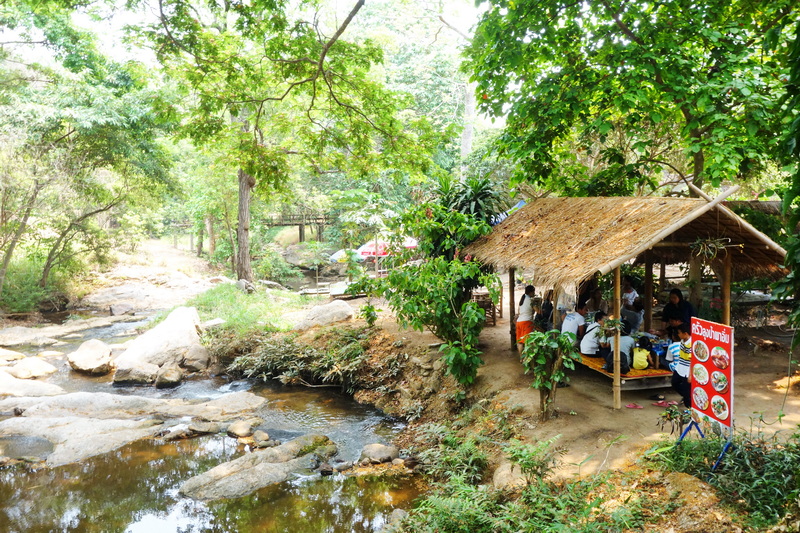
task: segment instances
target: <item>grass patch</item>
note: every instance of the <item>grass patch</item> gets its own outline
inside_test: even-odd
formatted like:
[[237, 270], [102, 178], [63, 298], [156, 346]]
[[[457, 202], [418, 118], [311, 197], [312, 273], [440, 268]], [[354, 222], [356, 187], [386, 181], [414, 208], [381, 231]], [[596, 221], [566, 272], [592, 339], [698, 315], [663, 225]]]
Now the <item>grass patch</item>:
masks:
[[739, 433], [734, 434], [733, 445], [715, 472], [711, 472], [711, 468], [719, 455], [725, 443], [723, 439], [707, 435], [706, 439], [686, 439], [667, 447], [660, 445], [657, 451], [649, 455], [661, 469], [686, 473], [707, 481], [718, 489], [718, 494], [722, 501], [746, 513], [748, 525], [754, 528], [764, 528], [777, 522], [800, 499], [800, 432], [796, 432], [784, 441], [779, 439], [777, 433], [768, 438], [759, 430]]
[[227, 366], [227, 372], [232, 375], [265, 381], [275, 379], [290, 385], [312, 385], [327, 384], [341, 386], [343, 391], [350, 393], [362, 388], [373, 388], [396, 377], [407, 357], [401, 353], [392, 353], [378, 359], [372, 348], [377, 332], [373, 327], [330, 327], [321, 331], [314, 340], [314, 346], [297, 343], [294, 335], [277, 333], [272, 335], [251, 336], [225, 346], [228, 357], [221, 355], [220, 360], [224, 362], [233, 356], [232, 362]]
[[196, 307], [202, 321], [218, 318], [226, 320], [219, 330], [240, 335], [256, 331], [284, 331], [290, 329], [293, 324], [285, 318], [287, 313], [298, 311], [310, 304], [319, 302], [320, 298], [315, 296], [301, 295], [290, 291], [260, 290], [250, 294], [245, 293], [232, 284], [225, 283], [218, 285], [188, 301], [185, 305]]

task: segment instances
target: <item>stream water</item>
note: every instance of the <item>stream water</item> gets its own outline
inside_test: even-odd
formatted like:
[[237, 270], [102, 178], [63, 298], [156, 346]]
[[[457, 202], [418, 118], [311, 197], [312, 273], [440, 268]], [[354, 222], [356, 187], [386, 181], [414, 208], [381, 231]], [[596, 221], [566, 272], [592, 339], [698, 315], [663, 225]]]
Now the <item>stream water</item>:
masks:
[[[298, 532], [379, 532], [395, 508], [408, 508], [421, 491], [413, 480], [336, 475], [323, 478], [318, 473], [306, 472], [242, 498], [204, 504], [179, 495], [177, 489], [188, 478], [249, 452], [235, 440], [222, 434], [173, 442], [150, 440], [137, 441], [112, 452], [74, 464], [53, 468], [11, 467], [0, 469], [0, 533], [23, 532]], [[71, 391], [106, 392], [161, 398], [212, 399], [237, 390], [248, 390], [267, 399], [267, 405], [257, 413], [271, 437], [284, 441], [308, 433], [324, 433], [339, 446], [338, 459], [355, 461], [364, 444], [390, 441], [402, 428], [402, 424], [329, 389], [288, 388], [278, 385], [254, 385], [246, 381], [229, 382], [220, 378], [189, 381], [174, 389], [158, 390], [152, 387], [112, 387], [110, 377], [88, 378], [70, 372], [66, 359], [49, 360], [60, 369], [47, 380]], [[124, 342], [126, 332], [140, 324], [127, 323], [85, 332], [57, 349], [67, 353], [89, 338], [100, 338], [109, 342]], [[0, 455], [9, 454], [12, 446], [24, 446], [28, 455], [49, 453], [48, 441], [23, 443], [0, 439]]]

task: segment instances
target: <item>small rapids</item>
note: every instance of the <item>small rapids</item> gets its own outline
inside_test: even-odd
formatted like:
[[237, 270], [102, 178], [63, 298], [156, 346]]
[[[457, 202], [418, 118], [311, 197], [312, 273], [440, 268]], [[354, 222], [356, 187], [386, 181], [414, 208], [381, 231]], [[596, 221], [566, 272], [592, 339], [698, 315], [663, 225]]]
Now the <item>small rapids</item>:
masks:
[[[220, 434], [173, 442], [151, 439], [133, 442], [114, 451], [73, 464], [51, 468], [17, 465], [0, 468], [0, 533], [77, 532], [141, 532], [145, 533], [194, 532], [375, 532], [386, 526], [393, 509], [408, 509], [422, 490], [413, 479], [346, 476], [338, 473], [327, 478], [311, 471], [297, 474], [285, 482], [272, 485], [241, 498], [204, 503], [178, 495], [178, 487], [189, 478], [250, 451], [234, 439]], [[50, 361], [59, 371], [45, 380], [69, 391], [105, 392], [154, 398], [215, 399], [231, 392], [247, 390], [268, 400], [256, 414], [265, 420], [263, 426], [272, 438], [286, 441], [306, 433], [325, 433], [338, 447], [337, 460], [356, 461], [364, 444], [389, 441], [403, 428], [403, 424], [330, 389], [289, 388], [276, 384], [263, 385], [217, 378], [190, 379], [175, 389], [159, 390], [152, 387], [113, 387], [110, 377], [90, 378], [71, 372], [65, 358]], [[89, 338], [99, 338], [110, 343], [125, 342], [144, 321], [85, 331], [55, 349], [68, 353]], [[0, 455], [19, 455], [19, 449], [32, 459], [44, 457], [53, 450], [47, 440], [33, 442], [7, 437], [0, 440]], [[38, 348], [20, 349], [35, 354]]]

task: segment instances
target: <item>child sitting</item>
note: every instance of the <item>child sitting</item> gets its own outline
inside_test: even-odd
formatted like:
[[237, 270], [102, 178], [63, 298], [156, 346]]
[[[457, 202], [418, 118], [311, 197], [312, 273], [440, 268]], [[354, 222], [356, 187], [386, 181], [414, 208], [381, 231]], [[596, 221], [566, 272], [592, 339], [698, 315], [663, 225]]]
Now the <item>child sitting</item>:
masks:
[[650, 341], [647, 337], [641, 337], [633, 351], [633, 362], [631, 366], [635, 369], [642, 370], [654, 366], [653, 360], [652, 347]]

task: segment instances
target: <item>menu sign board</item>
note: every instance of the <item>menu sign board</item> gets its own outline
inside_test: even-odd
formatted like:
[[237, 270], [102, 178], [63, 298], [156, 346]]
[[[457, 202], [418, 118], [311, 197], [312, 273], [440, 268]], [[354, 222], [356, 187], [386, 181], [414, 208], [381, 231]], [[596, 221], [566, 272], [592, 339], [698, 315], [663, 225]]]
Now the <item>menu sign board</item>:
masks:
[[733, 413], [733, 327], [692, 317], [691, 322], [691, 341], [692, 345], [691, 374], [691, 386], [692, 406], [695, 420], [712, 425], [716, 422], [727, 429], [731, 429]]

